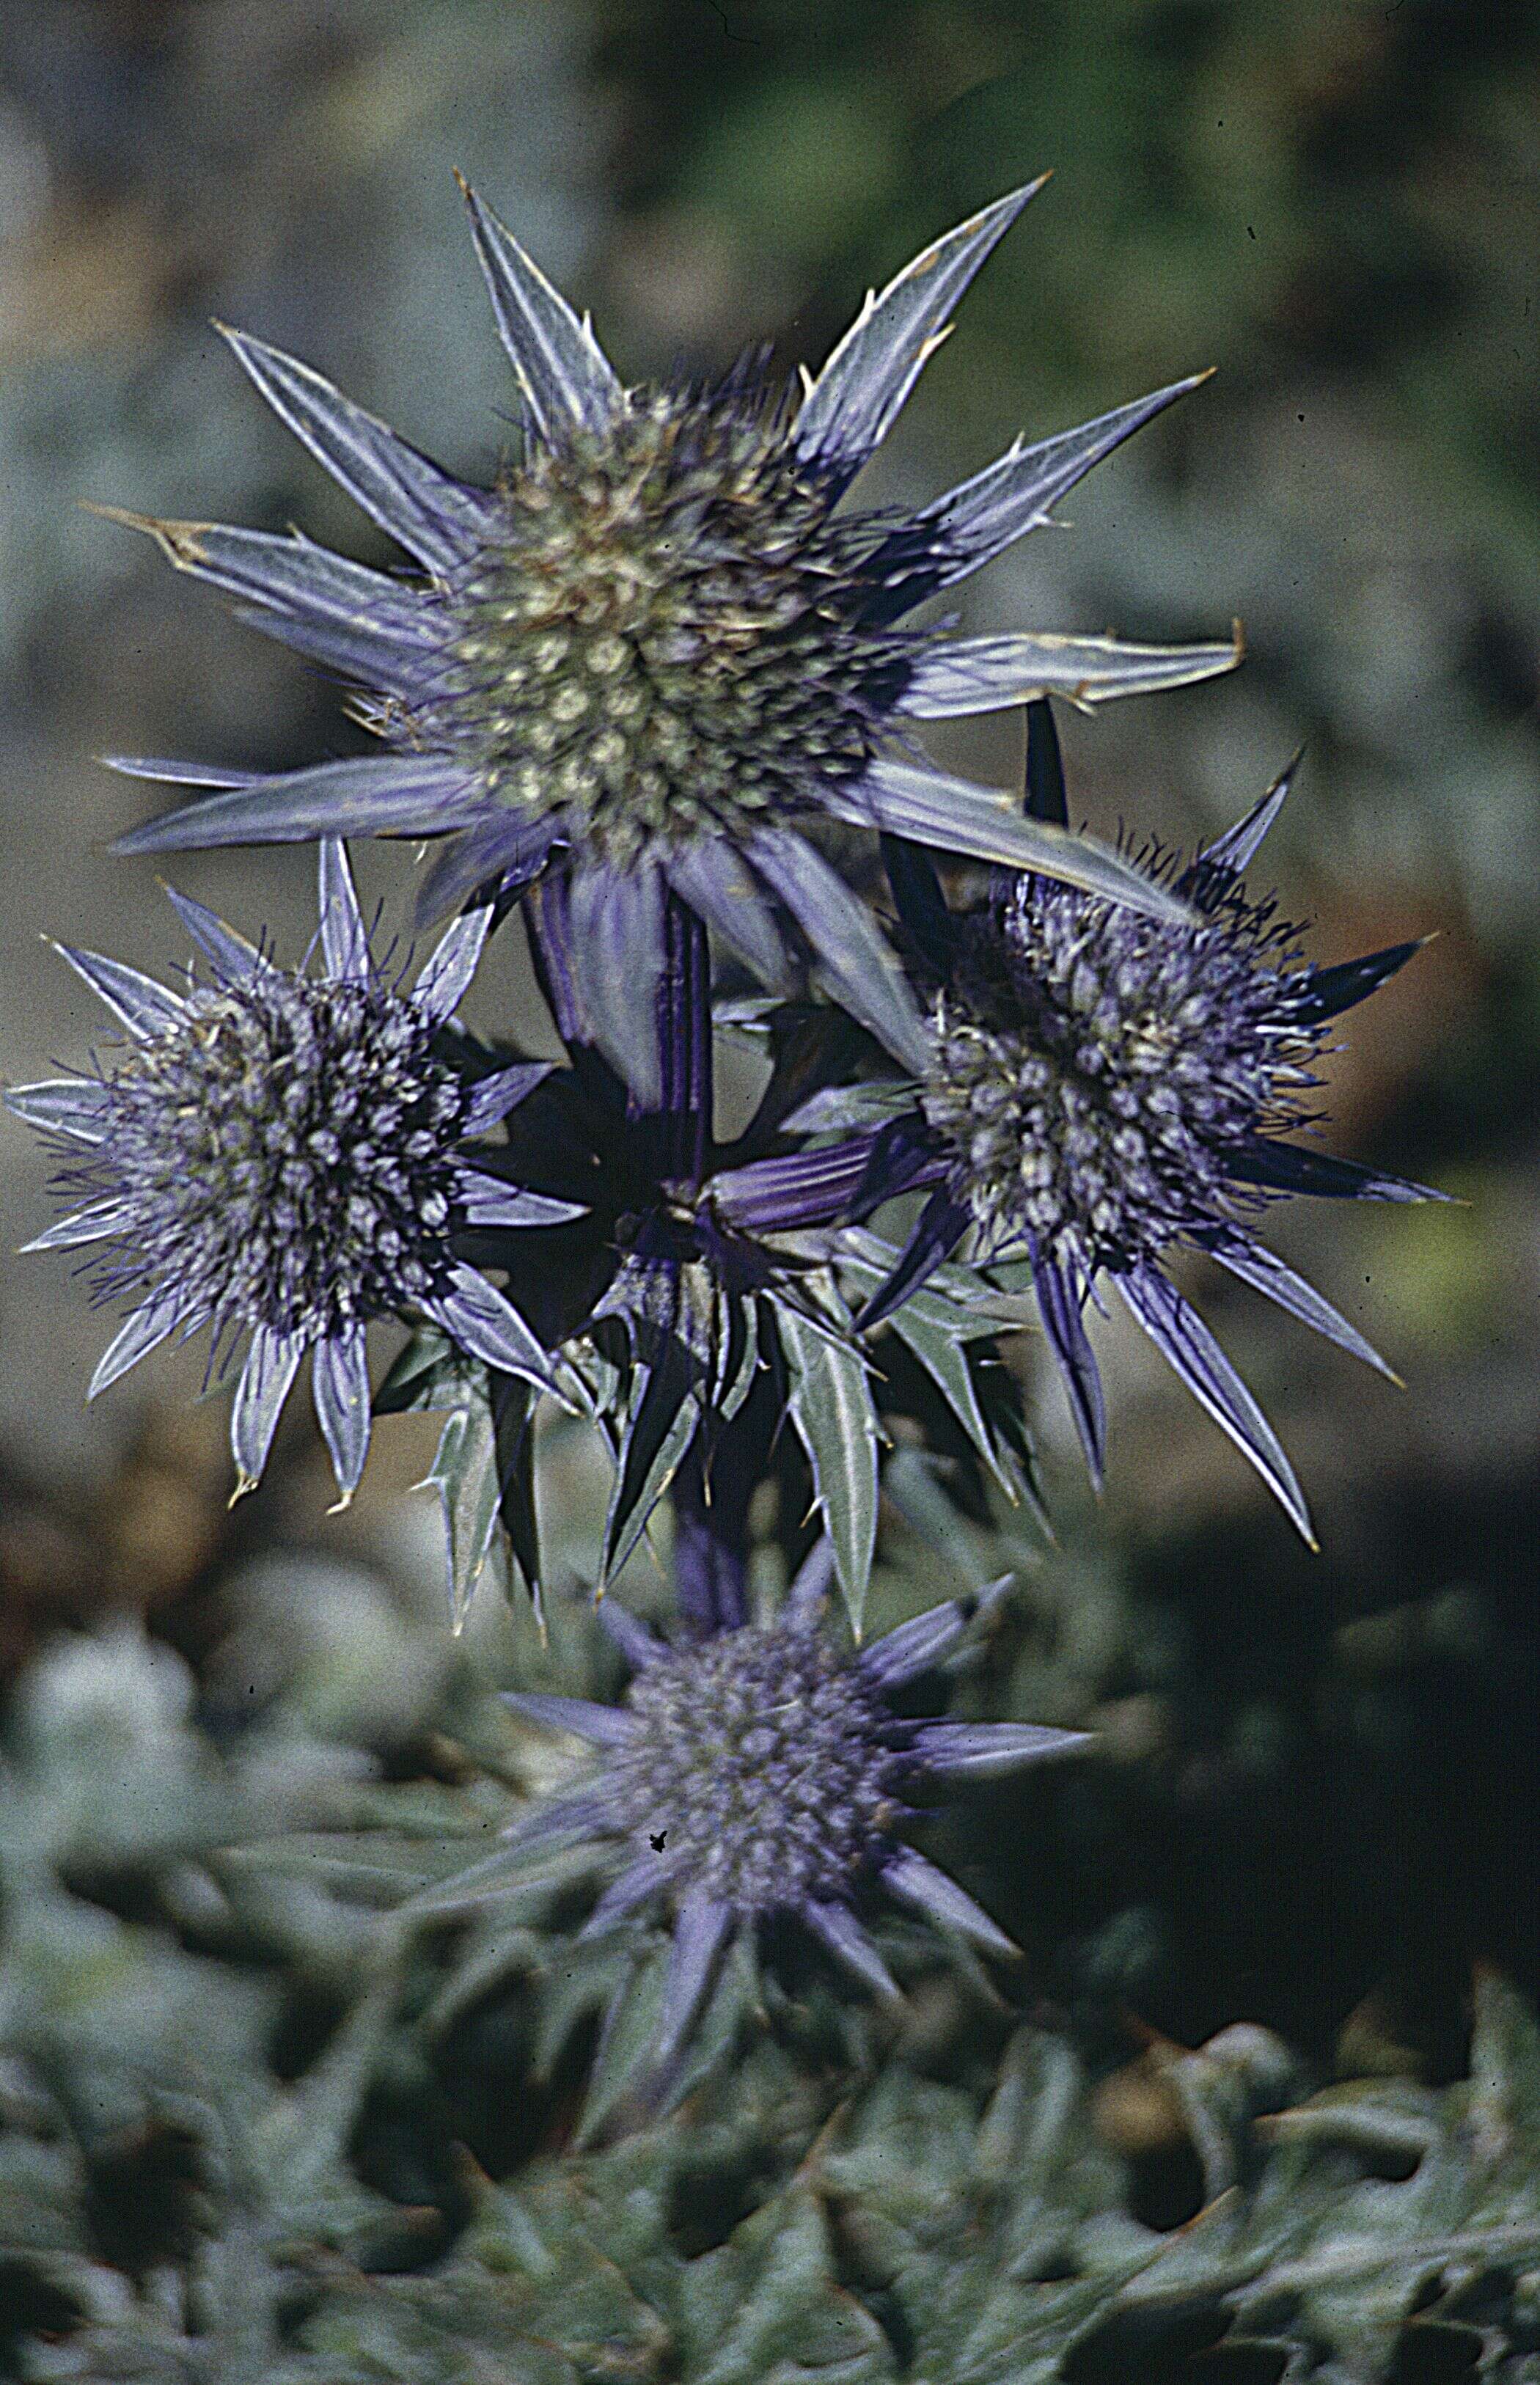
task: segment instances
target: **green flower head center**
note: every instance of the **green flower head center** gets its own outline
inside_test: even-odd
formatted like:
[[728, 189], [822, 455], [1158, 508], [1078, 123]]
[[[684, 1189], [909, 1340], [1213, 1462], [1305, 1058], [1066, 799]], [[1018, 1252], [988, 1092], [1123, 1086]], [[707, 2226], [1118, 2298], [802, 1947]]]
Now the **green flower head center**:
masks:
[[900, 641], [857, 625], [859, 562], [873, 542], [858, 519], [831, 524], [828, 492], [788, 445], [771, 413], [732, 397], [636, 391], [610, 426], [534, 452], [503, 493], [505, 538], [480, 555], [453, 600], [451, 706], [457, 732], [476, 749], [492, 800], [535, 814], [567, 808], [615, 858], [728, 830], [739, 834], [808, 806], [817, 783], [858, 772], [872, 751], [873, 684], [900, 667]]

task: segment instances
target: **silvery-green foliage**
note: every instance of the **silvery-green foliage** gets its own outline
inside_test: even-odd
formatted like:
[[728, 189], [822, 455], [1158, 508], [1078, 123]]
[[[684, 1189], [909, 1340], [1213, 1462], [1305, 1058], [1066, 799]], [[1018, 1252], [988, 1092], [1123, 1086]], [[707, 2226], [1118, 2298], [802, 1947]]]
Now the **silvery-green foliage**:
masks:
[[[6, 1905], [0, 1963], [0, 2202], [13, 2301], [10, 2343], [23, 2376], [123, 2376], [259, 2384], [282, 2373], [281, 2316], [299, 2247], [331, 2245], [369, 2259], [412, 2241], [412, 2223], [363, 2184], [343, 2156], [395, 2005], [389, 1945], [375, 1923], [335, 1908], [319, 1928], [313, 1896], [249, 1892], [226, 1849], [326, 1815], [358, 1768], [345, 1747], [255, 1732], [227, 1759], [192, 1725], [192, 1677], [169, 1651], [127, 1632], [60, 1642], [20, 1682], [8, 1737], [0, 1872]], [[281, 2079], [270, 2056], [289, 1983], [349, 1977], [352, 2000], [329, 2043], [297, 2078]], [[29, 2309], [58, 2345], [27, 2344]]]
[[[225, 1755], [194, 1725], [188, 1674], [175, 1658], [129, 1636], [61, 1642], [19, 1684], [9, 1735], [0, 2005], [0, 2201], [9, 2361], [16, 2374], [294, 2385], [479, 2385], [489, 2366], [557, 2385], [623, 2375], [656, 2385], [734, 2385], [822, 2376], [889, 2385], [1008, 2385], [1070, 2375], [1178, 2374], [1180, 2347], [1256, 2345], [1279, 2377], [1379, 2385], [1409, 2358], [1468, 2361], [1516, 2378], [1540, 2330], [1530, 2278], [1540, 2266], [1540, 2034], [1513, 1991], [1491, 1973], [1478, 1979], [1468, 2079], [1442, 2090], [1391, 2078], [1320, 2088], [1266, 2031], [1233, 2028], [1193, 2054], [1159, 2045], [1143, 2059], [1190, 2143], [1202, 2209], [1177, 2229], [1142, 2218], [1137, 2179], [1101, 2128], [1101, 2075], [1056, 2028], [1011, 2028], [966, 1974], [933, 1976], [908, 2018], [852, 2036], [827, 1988], [799, 1986], [725, 2069], [706, 2020], [686, 2102], [667, 2120], [597, 2095], [588, 2142], [566, 2144], [569, 2046], [606, 1992], [603, 1945], [573, 1950], [568, 1923], [573, 1876], [558, 1852], [478, 1912], [451, 1906], [405, 1935], [388, 1912], [480, 1846], [537, 1743], [457, 1667], [417, 1714], [475, 1767], [457, 1784], [370, 1779], [354, 1745], [299, 1738], [301, 1672]], [[520, 2013], [522, 2074], [545, 2144], [498, 2181], [446, 2169], [433, 2196], [389, 2203], [359, 2175], [359, 2117], [379, 2095], [424, 2131], [421, 2091], [469, 2015]], [[286, 2000], [323, 1985], [337, 2018], [295, 2076], [273, 2068], [274, 2029]], [[922, 1982], [919, 1933], [894, 1961]], [[553, 1656], [554, 1680], [593, 1677]]]
[[794, 2081], [762, 2061], [706, 2105], [600, 2152], [540, 2162], [504, 2188], [485, 2187], [462, 2244], [434, 2276], [339, 2294], [308, 2323], [307, 2340], [359, 2376], [470, 2381], [482, 2356], [532, 2360], [516, 2373], [558, 2385], [612, 2376], [716, 2385], [837, 2378], [845, 2385], [1045, 2385], [1064, 2375], [1173, 2377], [1194, 2348], [1252, 2349], [1266, 2373], [1330, 2385], [1381, 2385], [1399, 2362], [1441, 2360], [1517, 2378], [1538, 2332], [1531, 2275], [1540, 2253], [1540, 2202], [1530, 2152], [1540, 2089], [1540, 2034], [1509, 1989], [1490, 1977], [1480, 1987], [1470, 2079], [1440, 2092], [1370, 2079], [1293, 2100], [1300, 2080], [1284, 2049], [1263, 2030], [1238, 2028], [1164, 2064], [1211, 2198], [1189, 2228], [1156, 2229], [1133, 2215], [1128, 2170], [1097, 2139], [1086, 2079], [1071, 2050], [1051, 2032], [1019, 2032], [983, 2090], [944, 2083], [895, 2060], [875, 2086], [823, 2120]]

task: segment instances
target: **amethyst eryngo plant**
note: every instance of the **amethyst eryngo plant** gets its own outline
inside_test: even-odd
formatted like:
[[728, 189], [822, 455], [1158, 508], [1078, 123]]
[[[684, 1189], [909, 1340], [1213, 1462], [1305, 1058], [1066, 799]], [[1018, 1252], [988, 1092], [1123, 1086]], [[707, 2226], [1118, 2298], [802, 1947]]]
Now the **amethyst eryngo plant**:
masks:
[[[885, 1906], [896, 1906], [995, 1959], [1015, 1959], [1015, 1944], [954, 1879], [909, 1842], [926, 1810], [965, 1787], [1083, 1749], [1088, 1734], [1037, 1725], [908, 1718], [900, 1710], [905, 1692], [943, 1667], [986, 1602], [949, 1599], [858, 1649], [841, 1643], [825, 1614], [833, 1555], [825, 1542], [805, 1562], [777, 1617], [669, 1644], [613, 1599], [599, 1610], [633, 1678], [619, 1705], [523, 1692], [507, 1701], [523, 1716], [589, 1742], [595, 1764], [581, 1779], [511, 1827], [499, 1852], [427, 1894], [434, 1908], [484, 1897], [559, 1843], [583, 1854], [601, 1890], [581, 1931], [583, 1942], [622, 1937], [635, 1960], [622, 1970], [606, 2033], [632, 1995], [650, 1992], [640, 2052], [654, 2091], [665, 2091], [725, 1955], [733, 1948], [750, 1984], [767, 1934], [793, 1923], [864, 1992], [893, 2001], [900, 1992], [870, 1928]], [[660, 1922], [668, 1937], [668, 1957], [648, 1978], [643, 1969]]]
[[58, 948], [125, 1030], [125, 1043], [90, 1074], [9, 1090], [7, 1106], [47, 1135], [67, 1160], [56, 1182], [76, 1205], [29, 1248], [105, 1246], [94, 1267], [98, 1297], [132, 1305], [91, 1382], [94, 1397], [161, 1343], [210, 1328], [215, 1359], [246, 1341], [232, 1410], [232, 1446], [242, 1492], [260, 1479], [287, 1393], [308, 1353], [317, 1413], [344, 1505], [358, 1485], [371, 1435], [365, 1330], [371, 1319], [414, 1313], [434, 1319], [457, 1348], [486, 1364], [559, 1394], [558, 1370], [517, 1310], [458, 1254], [458, 1240], [471, 1225], [529, 1228], [574, 1216], [573, 1205], [530, 1192], [482, 1167], [463, 1146], [495, 1124], [545, 1070], [516, 1067], [470, 1084], [436, 1054], [436, 1040], [468, 988], [491, 920], [485, 908], [455, 921], [407, 991], [375, 965], [342, 844], [327, 839], [319, 853], [320, 971], [285, 970], [190, 897], [169, 898], [207, 965], [207, 980], [179, 993], [106, 955]]
[[[899, 1305], [968, 1237], [991, 1257], [1025, 1252], [1036, 1306], [1094, 1479], [1104, 1469], [1106, 1426], [1101, 1376], [1084, 1327], [1085, 1305], [1108, 1282], [1183, 1382], [1258, 1470], [1307, 1539], [1309, 1516], [1289, 1462], [1258, 1405], [1167, 1267], [1183, 1251], [1197, 1251], [1393, 1380], [1393, 1372], [1355, 1327], [1257, 1238], [1252, 1227], [1270, 1202], [1293, 1193], [1410, 1204], [1446, 1196], [1286, 1138], [1317, 1121], [1318, 1067], [1340, 1015], [1373, 993], [1420, 949], [1412, 941], [1343, 964], [1312, 965], [1271, 898], [1250, 898], [1243, 876], [1288, 795], [1287, 773], [1243, 818], [1188, 862], [1150, 846], [1134, 861], [1190, 906], [1184, 921], [1154, 920], [1030, 874], [997, 880], [983, 904], [954, 915], [922, 855], [895, 855], [895, 890], [933, 987], [930, 1057], [908, 1111], [889, 1122], [865, 1191], [865, 1203], [923, 1183], [929, 1194], [896, 1262], [861, 1312], [869, 1327]], [[1057, 737], [1045, 705], [1033, 707], [1029, 741], [1029, 802], [1054, 818], [1066, 816]]]
[[[99, 955], [66, 953], [126, 1034], [104, 1064], [6, 1098], [63, 1153], [71, 1209], [35, 1246], [97, 1248], [96, 1291], [130, 1306], [93, 1391], [166, 1341], [210, 1329], [215, 1364], [243, 1348], [232, 1434], [242, 1489], [257, 1480], [305, 1355], [344, 1503], [358, 1482], [371, 1431], [366, 1328], [399, 1318], [413, 1334], [372, 1406], [449, 1411], [432, 1477], [444, 1501], [453, 1620], [489, 1573], [540, 1595], [536, 1410], [548, 1391], [588, 1411], [607, 1440], [615, 1478], [596, 1571], [603, 1593], [668, 1506], [677, 1632], [660, 1640], [606, 1601], [634, 1679], [620, 1704], [522, 1696], [524, 1718], [572, 1730], [598, 1752], [589, 1777], [523, 1816], [491, 1861], [412, 1900], [420, 1914], [543, 1889], [596, 1891], [556, 2016], [608, 2000], [598, 2067], [673, 2095], [699, 2054], [782, 1992], [788, 1947], [888, 1999], [893, 1904], [995, 1955], [1011, 1951], [994, 1923], [913, 1844], [924, 1808], [959, 1783], [1068, 1751], [1077, 1733], [920, 1717], [926, 1684], [970, 1617], [954, 1602], [858, 1646], [878, 1530], [884, 1419], [913, 1417], [958, 1502], [1033, 1492], [1021, 1392], [995, 1346], [1030, 1286], [1096, 1474], [1106, 1430], [1083, 1312], [1108, 1282], [1305, 1529], [1305, 1505], [1272, 1431], [1167, 1269], [1195, 1248], [1376, 1366], [1362, 1337], [1255, 1239], [1258, 1211], [1289, 1191], [1409, 1201], [1427, 1193], [1299, 1143], [1333, 1019], [1399, 968], [1413, 946], [1319, 968], [1243, 878], [1284, 787], [1187, 865], [1071, 835], [1047, 695], [1088, 705], [1226, 669], [1237, 649], [908, 631], [904, 617], [1037, 525], [1085, 472], [1190, 381], [1000, 461], [917, 513], [845, 509], [969, 281], [1031, 193], [1017, 193], [938, 242], [868, 305], [795, 406], [746, 366], [712, 388], [630, 389], [507, 233], [472, 199], [474, 236], [524, 400], [525, 451], [491, 491], [457, 482], [294, 360], [232, 333], [239, 359], [293, 430], [413, 558], [410, 576], [367, 571], [297, 537], [149, 522], [174, 563], [240, 598], [247, 616], [343, 679], [385, 752], [272, 777], [143, 762], [130, 771], [214, 792], [124, 839], [129, 851], [319, 839], [321, 967], [285, 971], [196, 904], [172, 896], [207, 967], [175, 992]], [[373, 957], [340, 839], [349, 833], [439, 839], [420, 910], [461, 912], [410, 987]], [[534, 1062], [475, 1037], [457, 1015], [486, 939], [517, 903], [567, 1065]], [[913, 723], [1026, 702], [1028, 803], [945, 776], [912, 745]], [[900, 932], [890, 937], [810, 840], [831, 823], [878, 831]], [[715, 1092], [724, 1030], [757, 1039], [768, 1066], [753, 1115], [727, 1134]], [[794, 1589], [772, 1622], [751, 1597], [757, 1533], [773, 1533]], [[983, 903], [952, 911], [932, 853], [994, 871]], [[712, 941], [771, 991], [728, 1005], [712, 981]], [[868, 1222], [902, 1195], [920, 1205], [907, 1242], [881, 1242]], [[836, 1580], [854, 1642], [824, 1612]]]
[[885, 436], [971, 277], [1038, 186], [1001, 199], [934, 243], [872, 298], [795, 405], [748, 365], [712, 387], [626, 388], [581, 322], [506, 230], [469, 194], [475, 243], [523, 401], [524, 452], [489, 491], [466, 485], [430, 462], [306, 366], [237, 331], [226, 335], [259, 391], [332, 475], [414, 560], [413, 579], [366, 570], [300, 538], [122, 517], [155, 534], [173, 563], [242, 600], [243, 614], [357, 689], [357, 713], [390, 750], [274, 776], [123, 759], [131, 773], [217, 791], [127, 835], [130, 853], [361, 833], [448, 839], [421, 891], [425, 917], [565, 868], [580, 926], [635, 983], [665, 973], [657, 892], [664, 884], [772, 987], [806, 967], [907, 1066], [917, 1066], [924, 1037], [908, 990], [870, 916], [803, 832], [833, 819], [1047, 875], [1164, 918], [1175, 912], [1167, 891], [1110, 853], [927, 763], [911, 742], [915, 722], [1012, 706], [1053, 689], [1083, 705], [1206, 678], [1239, 658], [1233, 642], [1168, 649], [1039, 633], [963, 639], [898, 627], [907, 614], [1049, 518], [1053, 505], [1121, 441], [1192, 386], [1191, 379], [1034, 446], [1020, 442], [976, 477], [913, 513], [842, 510], [846, 491]]

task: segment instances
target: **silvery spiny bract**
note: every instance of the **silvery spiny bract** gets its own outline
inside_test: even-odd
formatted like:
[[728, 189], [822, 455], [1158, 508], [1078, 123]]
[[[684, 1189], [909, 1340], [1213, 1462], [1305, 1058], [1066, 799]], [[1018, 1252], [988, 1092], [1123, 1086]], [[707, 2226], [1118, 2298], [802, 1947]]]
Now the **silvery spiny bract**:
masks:
[[883, 1895], [995, 1955], [1014, 1955], [1015, 1946], [958, 1884], [907, 1842], [918, 1796], [1067, 1754], [1088, 1744], [1088, 1734], [1028, 1724], [904, 1720], [892, 1707], [894, 1694], [939, 1666], [966, 1631], [979, 1603], [947, 1600], [849, 1655], [835, 1643], [823, 1620], [833, 1553], [822, 1542], [806, 1563], [773, 1624], [748, 1623], [670, 1648], [611, 1599], [599, 1611], [635, 1676], [620, 1706], [537, 1693], [511, 1693], [508, 1702], [527, 1717], [574, 1733], [603, 1752], [601, 1770], [510, 1831], [508, 1850], [478, 1867], [478, 1879], [559, 1839], [592, 1840], [596, 1867], [620, 1865], [582, 1931], [596, 1938], [657, 1908], [667, 1914], [672, 1942], [651, 2059], [663, 2073], [688, 2036], [729, 1940], [778, 1918], [797, 1921], [863, 1987], [886, 1999], [899, 1992], [860, 1917]]
[[1206, 678], [1239, 658], [1233, 643], [1167, 649], [1039, 633], [960, 639], [896, 627], [907, 613], [1049, 518], [1052, 506], [1129, 433], [1192, 386], [1190, 379], [1045, 443], [1018, 443], [987, 469], [911, 515], [835, 510], [885, 435], [970, 279], [1038, 184], [1000, 200], [932, 245], [868, 305], [795, 406], [747, 364], [713, 387], [625, 388], [592, 336], [495, 218], [469, 194], [475, 243], [523, 401], [524, 455], [489, 491], [450, 478], [305, 366], [239, 332], [226, 334], [258, 390], [328, 469], [414, 559], [419, 577], [387, 578], [295, 538], [198, 524], [144, 521], [176, 565], [242, 599], [244, 615], [360, 690], [359, 716], [391, 751], [274, 776], [122, 759], [131, 773], [220, 791], [130, 833], [119, 849], [135, 852], [361, 833], [451, 838], [422, 889], [425, 915], [446, 910], [482, 888], [517, 889], [566, 855], [580, 915], [620, 947], [636, 980], [663, 969], [637, 881], [662, 880], [770, 984], [809, 961], [827, 990], [912, 1068], [925, 1043], [909, 992], [870, 918], [799, 830], [830, 818], [1064, 880], [1162, 917], [1174, 911], [1164, 889], [1060, 825], [1024, 818], [1005, 794], [940, 773], [911, 744], [912, 722], [1008, 706], [1052, 688], [1082, 705]]
[[489, 929], [489, 911], [468, 913], [450, 927], [407, 993], [375, 966], [342, 844], [325, 839], [319, 851], [320, 975], [282, 970], [200, 905], [173, 893], [170, 900], [210, 968], [211, 982], [178, 993], [105, 955], [58, 948], [127, 1031], [127, 1048], [97, 1073], [9, 1090], [6, 1103], [69, 1155], [58, 1182], [81, 1205], [28, 1245], [32, 1250], [106, 1243], [95, 1271], [99, 1296], [135, 1304], [94, 1374], [94, 1397], [164, 1341], [211, 1327], [214, 1347], [250, 1334], [234, 1399], [231, 1441], [242, 1491], [260, 1478], [285, 1399], [307, 1352], [312, 1354], [315, 1405], [344, 1504], [358, 1484], [370, 1440], [366, 1324], [407, 1309], [432, 1317], [459, 1347], [491, 1366], [558, 1391], [550, 1361], [516, 1309], [457, 1254], [457, 1236], [471, 1225], [535, 1226], [576, 1216], [574, 1205], [527, 1192], [462, 1155], [461, 1145], [499, 1120], [545, 1070], [516, 1067], [470, 1085], [434, 1055], [434, 1038], [464, 995]]
[[[1083, 1309], [1106, 1280], [1199, 1402], [1247, 1455], [1308, 1539], [1309, 1516], [1287, 1459], [1261, 1412], [1198, 1315], [1164, 1271], [1173, 1252], [1196, 1248], [1346, 1349], [1396, 1380], [1364, 1338], [1318, 1292], [1257, 1241], [1249, 1225], [1265, 1203], [1289, 1192], [1412, 1203], [1443, 1195], [1281, 1138], [1315, 1121], [1309, 1101], [1335, 1018], [1376, 990], [1420, 948], [1412, 942], [1333, 967], [1306, 962], [1294, 927], [1278, 921], [1272, 901], [1248, 899], [1242, 878], [1288, 793], [1286, 774], [1250, 812], [1186, 866], [1151, 847], [1137, 861], [1193, 907], [1187, 924], [1154, 920], [1029, 874], [1002, 885], [974, 912], [950, 916], [912, 854], [895, 879], [895, 893], [935, 977], [931, 1054], [912, 1121], [895, 1130], [912, 1181], [925, 1152], [937, 1179], [888, 1283], [863, 1312], [868, 1324], [892, 1310], [973, 1229], [985, 1252], [1026, 1249], [1036, 1303], [1093, 1475], [1100, 1480], [1106, 1409]], [[1064, 782], [1046, 705], [1034, 706], [1029, 739], [1029, 800], [1062, 817]]]

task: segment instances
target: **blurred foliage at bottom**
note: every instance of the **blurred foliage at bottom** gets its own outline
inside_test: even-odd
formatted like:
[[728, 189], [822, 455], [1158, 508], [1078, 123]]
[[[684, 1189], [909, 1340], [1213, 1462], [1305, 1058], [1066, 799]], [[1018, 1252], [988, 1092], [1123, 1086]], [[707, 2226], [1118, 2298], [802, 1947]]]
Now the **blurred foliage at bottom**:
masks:
[[[815, 1986], [702, 2038], [691, 2092], [662, 2121], [592, 2067], [603, 1982], [570, 1940], [570, 1889], [558, 1854], [471, 1898], [452, 1884], [570, 1759], [497, 1701], [501, 1679], [592, 1688], [608, 1660], [582, 1598], [560, 1602], [545, 1651], [527, 1618], [495, 1612], [455, 1649], [367, 1571], [271, 1551], [231, 1567], [197, 1669], [136, 1625], [55, 1639], [17, 1676], [8, 1703], [0, 1954], [0, 2373], [27, 2379], [545, 2380], [885, 2380], [1432, 2379], [1540, 2374], [1540, 2039], [1531, 2015], [1534, 1915], [1502, 1913], [1516, 1851], [1459, 1793], [1474, 1743], [1517, 1729], [1533, 1653], [1496, 1591], [1453, 1587], [1331, 1633], [1329, 1586], [1291, 1610], [1251, 1574], [1250, 1629], [1206, 1612], [1220, 1590], [1171, 1546], [1114, 1577], [1104, 1553], [1043, 1549], [1005, 1530], [1019, 1573], [964, 1698], [983, 1710], [1095, 1721], [1104, 1737], [1096, 1759], [981, 1800], [946, 1855], [1030, 1950], [1019, 1977], [988, 1977], [968, 1957], [916, 1974], [901, 2017], [862, 2018]], [[974, 1554], [924, 1466], [896, 1459], [879, 1621], [925, 1604]], [[1396, 1877], [1385, 1812], [1409, 1801], [1425, 1824], [1418, 1879]], [[1466, 1961], [1482, 1938], [1514, 1974]]]

